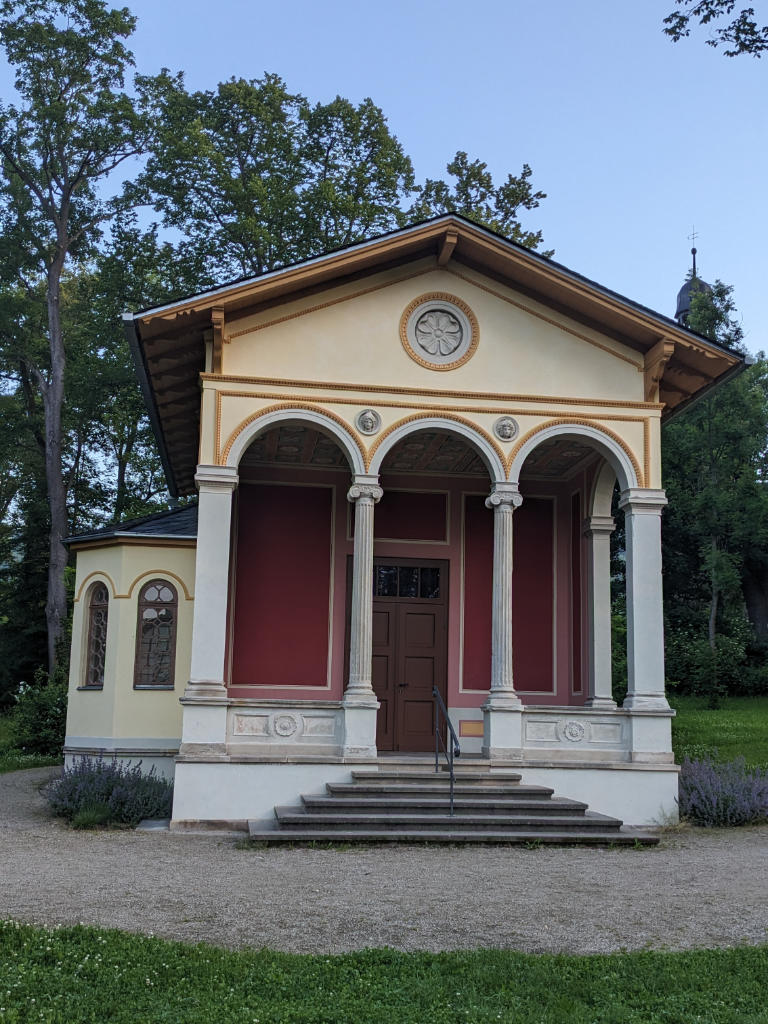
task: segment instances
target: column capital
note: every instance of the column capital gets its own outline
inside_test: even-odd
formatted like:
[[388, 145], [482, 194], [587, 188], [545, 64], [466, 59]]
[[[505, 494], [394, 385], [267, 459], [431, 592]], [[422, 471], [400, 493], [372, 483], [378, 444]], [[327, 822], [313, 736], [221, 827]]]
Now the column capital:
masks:
[[583, 535], [588, 537], [596, 535], [605, 534], [609, 535], [615, 531], [615, 522], [612, 516], [593, 515], [584, 519], [583, 524]]
[[495, 481], [493, 485], [493, 489], [485, 503], [487, 508], [498, 508], [502, 506], [509, 506], [513, 510], [521, 506], [523, 498], [518, 489], [516, 484], [500, 481]]
[[664, 489], [640, 488], [630, 488], [621, 492], [619, 508], [633, 513], [659, 515], [664, 507], [668, 504]]
[[238, 473], [235, 467], [199, 464], [195, 476], [195, 482], [198, 489], [211, 491], [220, 490], [233, 491], [238, 485]]
[[383, 495], [383, 490], [378, 483], [378, 477], [374, 476], [354, 476], [352, 484], [347, 494], [347, 500], [353, 504], [362, 499], [370, 499], [375, 504], [379, 502]]

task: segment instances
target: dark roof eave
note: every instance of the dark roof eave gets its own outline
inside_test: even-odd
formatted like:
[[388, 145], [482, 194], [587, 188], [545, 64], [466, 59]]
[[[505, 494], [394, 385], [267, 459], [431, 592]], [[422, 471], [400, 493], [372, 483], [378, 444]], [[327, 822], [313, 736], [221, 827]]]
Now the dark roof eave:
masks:
[[162, 466], [165, 474], [169, 492], [172, 498], [178, 498], [180, 493], [167, 448], [155, 400], [154, 392], [150, 384], [147, 368], [142, 347], [139, 341], [134, 315], [126, 311], [123, 315], [124, 330], [134, 361], [135, 369], [149, 417], [154, 436], [157, 443]]
[[[698, 402], [706, 397], [715, 389], [727, 383], [742, 373], [749, 366], [754, 364], [755, 360], [747, 355], [741, 355], [740, 360], [719, 377], [713, 380], [699, 391], [677, 405], [667, 414], [662, 416], [662, 425], [665, 426], [682, 413], [691, 408]], [[739, 355], [728, 349], [724, 349], [732, 355]]]

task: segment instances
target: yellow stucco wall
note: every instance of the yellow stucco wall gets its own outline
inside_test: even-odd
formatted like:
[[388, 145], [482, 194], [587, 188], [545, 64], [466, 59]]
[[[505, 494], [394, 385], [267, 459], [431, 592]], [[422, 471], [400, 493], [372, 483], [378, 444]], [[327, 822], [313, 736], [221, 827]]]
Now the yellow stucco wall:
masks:
[[[259, 412], [297, 402], [328, 413], [350, 429], [368, 461], [387, 430], [408, 417], [431, 414], [458, 417], [476, 424], [492, 439], [507, 467], [526, 436], [548, 423], [570, 421], [598, 426], [625, 449], [637, 467], [639, 486], [660, 487], [659, 426], [661, 406], [644, 401], [643, 359], [639, 353], [506, 287], [458, 265], [440, 269], [425, 261], [234, 321], [226, 328], [221, 377], [205, 376], [200, 461], [206, 464], [226, 464], [230, 447], [243, 426]], [[430, 369], [412, 359], [400, 341], [400, 322], [405, 308], [420, 295], [432, 293], [452, 294], [469, 306], [478, 322], [479, 342], [472, 357], [450, 371]], [[354, 427], [355, 415], [369, 405], [382, 417], [382, 430], [373, 438], [361, 436]], [[502, 413], [515, 416], [521, 431], [513, 443], [493, 440], [492, 425]]]
[[[70, 669], [67, 744], [91, 738], [95, 747], [103, 739], [133, 741], [138, 739], [179, 742], [181, 734], [181, 708], [179, 701], [189, 677], [195, 568], [195, 546], [180, 546], [174, 543], [128, 544], [116, 540], [111, 545], [81, 549], [78, 553]], [[174, 690], [134, 690], [133, 685], [138, 596], [143, 584], [153, 577], [165, 579], [175, 586], [178, 597], [178, 614]], [[89, 595], [95, 581], [105, 581], [110, 592], [104, 686], [102, 690], [84, 690]]]

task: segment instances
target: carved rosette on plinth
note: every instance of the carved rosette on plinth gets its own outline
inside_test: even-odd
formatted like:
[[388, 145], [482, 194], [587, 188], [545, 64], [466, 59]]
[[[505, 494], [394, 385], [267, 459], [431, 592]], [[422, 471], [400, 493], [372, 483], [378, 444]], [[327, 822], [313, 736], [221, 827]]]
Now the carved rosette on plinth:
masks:
[[377, 476], [355, 478], [347, 496], [349, 501], [355, 505], [354, 528], [353, 570], [350, 629], [349, 677], [343, 700], [344, 714], [343, 755], [351, 757], [376, 757], [376, 717], [379, 705], [372, 687], [372, 622], [373, 574], [374, 508], [383, 495]]
[[490, 693], [483, 707], [484, 723], [483, 756], [490, 758], [522, 759], [522, 704], [514, 689], [513, 678], [512, 611], [513, 534], [513, 512], [523, 501], [516, 485], [497, 481], [485, 504], [494, 513], [494, 550], [492, 596], [492, 661]]

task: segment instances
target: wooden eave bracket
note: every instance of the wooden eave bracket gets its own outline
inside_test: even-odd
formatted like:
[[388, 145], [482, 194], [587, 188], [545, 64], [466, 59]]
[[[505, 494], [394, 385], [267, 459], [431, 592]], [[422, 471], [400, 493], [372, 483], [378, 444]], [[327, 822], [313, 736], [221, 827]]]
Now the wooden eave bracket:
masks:
[[644, 394], [646, 402], [658, 402], [660, 385], [665, 369], [675, 350], [675, 342], [662, 338], [646, 353], [644, 363]]
[[211, 310], [212, 338], [213, 343], [212, 358], [212, 373], [220, 375], [222, 372], [222, 351], [224, 340], [224, 332], [225, 316], [224, 309], [220, 307], [216, 307]]
[[438, 266], [445, 266], [449, 261], [458, 242], [458, 232], [454, 230], [448, 230], [442, 237], [439, 242], [438, 255]]

